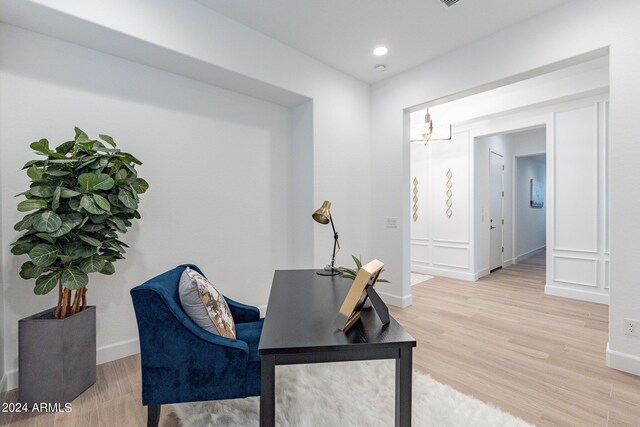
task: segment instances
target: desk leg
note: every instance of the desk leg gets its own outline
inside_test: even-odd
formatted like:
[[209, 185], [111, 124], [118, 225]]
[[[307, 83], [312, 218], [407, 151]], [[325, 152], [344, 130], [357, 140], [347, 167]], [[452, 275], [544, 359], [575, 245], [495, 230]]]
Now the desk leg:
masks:
[[399, 350], [399, 356], [396, 360], [396, 368], [395, 419], [395, 427], [411, 427], [412, 397], [412, 347], [401, 347]]
[[275, 427], [275, 355], [261, 355], [261, 384], [260, 407], [260, 427]]

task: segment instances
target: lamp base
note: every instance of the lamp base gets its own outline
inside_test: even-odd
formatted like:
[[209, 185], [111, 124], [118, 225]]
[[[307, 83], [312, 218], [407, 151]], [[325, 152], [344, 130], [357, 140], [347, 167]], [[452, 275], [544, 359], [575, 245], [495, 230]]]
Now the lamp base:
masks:
[[321, 270], [316, 272], [317, 275], [326, 276], [332, 276], [341, 275], [342, 273], [340, 270], [333, 268], [329, 270]]

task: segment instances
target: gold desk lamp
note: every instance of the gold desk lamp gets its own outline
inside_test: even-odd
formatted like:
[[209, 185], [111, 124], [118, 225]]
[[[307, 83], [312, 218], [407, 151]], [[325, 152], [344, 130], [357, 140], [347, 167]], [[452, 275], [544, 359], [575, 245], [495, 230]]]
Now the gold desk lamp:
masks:
[[333, 276], [341, 274], [340, 270], [335, 267], [336, 246], [340, 250], [339, 237], [336, 231], [330, 210], [331, 204], [329, 201], [324, 201], [321, 207], [312, 214], [312, 218], [317, 222], [324, 225], [331, 223], [334, 235], [334, 243], [331, 263], [325, 267], [323, 271], [318, 271], [316, 274], [326, 276]]

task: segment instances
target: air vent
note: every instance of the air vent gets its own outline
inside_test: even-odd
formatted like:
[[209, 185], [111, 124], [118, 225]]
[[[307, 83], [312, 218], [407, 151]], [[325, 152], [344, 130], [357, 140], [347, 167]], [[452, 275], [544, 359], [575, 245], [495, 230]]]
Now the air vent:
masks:
[[443, 5], [447, 7], [451, 7], [452, 6], [459, 2], [461, 0], [440, 0]]

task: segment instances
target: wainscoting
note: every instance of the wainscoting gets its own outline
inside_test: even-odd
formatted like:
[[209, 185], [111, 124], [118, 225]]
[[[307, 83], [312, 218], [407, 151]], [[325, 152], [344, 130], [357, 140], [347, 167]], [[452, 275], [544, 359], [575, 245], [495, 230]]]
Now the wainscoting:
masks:
[[545, 290], [547, 294], [578, 299], [605, 304], [609, 303], [609, 232], [608, 179], [609, 173], [608, 102], [602, 101], [580, 107], [554, 113], [550, 131], [553, 149], [549, 160], [551, 165], [549, 222], [550, 234], [550, 269]]

